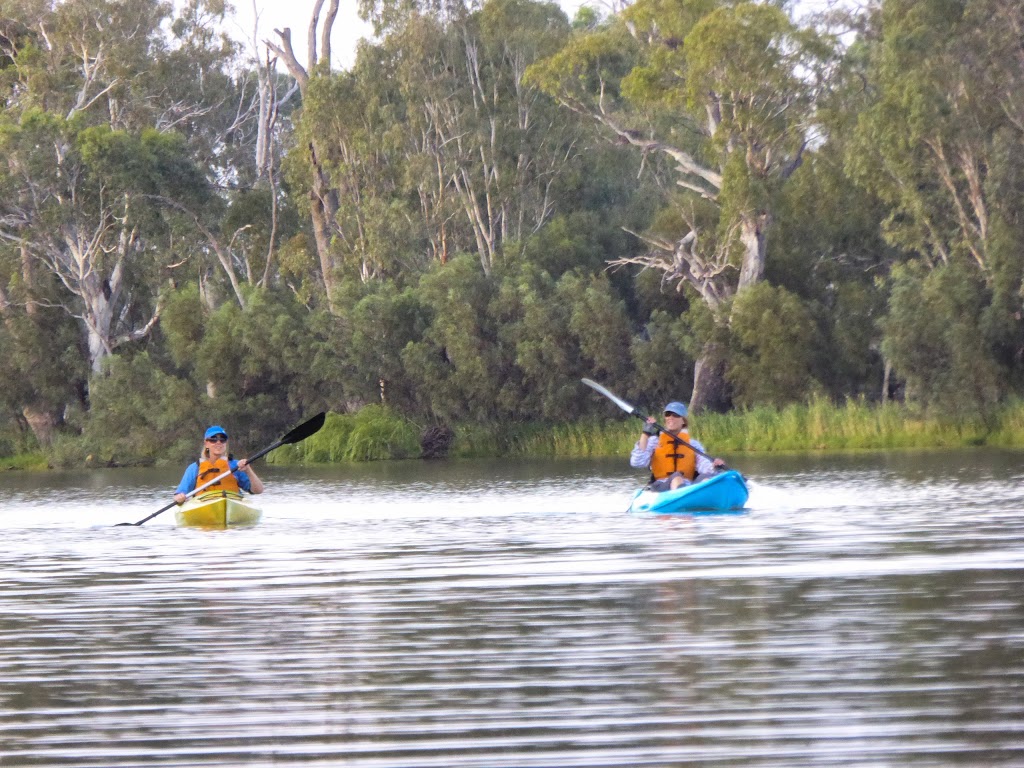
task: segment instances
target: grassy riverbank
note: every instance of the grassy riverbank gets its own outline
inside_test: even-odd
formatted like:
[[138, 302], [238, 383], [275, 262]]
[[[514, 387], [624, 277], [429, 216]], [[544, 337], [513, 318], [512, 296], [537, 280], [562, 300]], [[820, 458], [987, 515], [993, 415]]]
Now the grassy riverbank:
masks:
[[[778, 410], [766, 408], [723, 414], [706, 414], [692, 419], [691, 434], [716, 454], [756, 452], [872, 450], [970, 447], [975, 446], [1024, 447], [1024, 402], [1015, 402], [984, 419], [951, 420], [923, 415], [899, 404], [871, 405], [854, 400], [837, 406], [822, 400]], [[537, 457], [541, 456], [576, 457], [626, 455], [640, 432], [640, 420], [624, 416], [616, 419], [557, 425], [507, 425], [492, 427], [464, 425], [454, 428], [449, 456], [472, 458], [499, 456]], [[351, 461], [419, 457], [419, 438], [423, 429], [377, 406], [350, 417], [331, 414], [323, 430], [302, 443], [275, 453], [275, 460], [282, 463]]]
[[45, 454], [39, 451], [23, 453], [0, 458], [0, 470], [44, 470], [50, 468], [48, 459]]
[[[780, 409], [761, 408], [724, 414], [704, 414], [691, 420], [691, 434], [716, 455], [758, 452], [921, 449], [983, 446], [1024, 448], [1024, 402], [1013, 402], [984, 418], [954, 420], [921, 414], [901, 404], [871, 405], [854, 400], [838, 406], [821, 399], [808, 404]], [[436, 430], [450, 457], [477, 458], [500, 456], [561, 457], [625, 456], [640, 433], [640, 420], [623, 415], [614, 418], [557, 425], [513, 424], [492, 426], [460, 425], [448, 431]], [[266, 458], [275, 464], [330, 463], [419, 458], [425, 426], [407, 421], [401, 415], [382, 406], [369, 406], [354, 415], [329, 414], [322, 430], [301, 443], [276, 450]], [[44, 453], [38, 451], [0, 458], [0, 469], [45, 469], [54, 462]]]
[[804, 451], [827, 450], [876, 450], [971, 447], [984, 445], [998, 447], [1024, 446], [1024, 402], [1013, 403], [986, 417], [960, 420], [925, 415], [899, 404], [871, 405], [853, 400], [839, 406], [821, 400], [805, 405], [788, 407], [781, 410], [759, 408], [749, 411], [725, 415], [711, 414], [697, 420], [694, 431], [706, 445], [713, 445], [718, 452]]

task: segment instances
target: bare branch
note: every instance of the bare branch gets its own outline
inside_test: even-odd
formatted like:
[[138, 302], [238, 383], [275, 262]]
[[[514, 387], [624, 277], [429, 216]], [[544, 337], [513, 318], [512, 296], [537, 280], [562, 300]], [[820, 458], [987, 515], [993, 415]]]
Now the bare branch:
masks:
[[283, 60], [289, 72], [299, 85], [300, 90], [304, 93], [309, 76], [308, 71], [300, 64], [295, 56], [291, 40], [291, 29], [286, 27], [282, 30], [274, 29], [275, 33], [281, 38], [282, 48], [265, 39], [264, 44], [279, 57]]
[[716, 200], [723, 181], [721, 174], [697, 162], [692, 155], [677, 147], [651, 138], [645, 138], [641, 132], [624, 127], [603, 108], [604, 85], [602, 81], [597, 111], [589, 110], [585, 106], [563, 98], [558, 99], [561, 104], [575, 113], [590, 117], [613, 132], [622, 143], [626, 143], [639, 148], [645, 152], [659, 152], [674, 159], [681, 173], [698, 178], [700, 182], [690, 182], [693, 186], [688, 187], [710, 200]]
[[147, 197], [180, 211], [191, 218], [197, 229], [207, 241], [217, 257], [228, 278], [240, 307], [244, 308], [246, 304], [234, 267], [230, 251], [230, 244], [226, 249], [215, 234], [204, 225], [197, 214], [186, 206], [174, 199], [158, 195], [152, 195]]
[[307, 69], [310, 73], [314, 70], [318, 62], [317, 43], [316, 39], [317, 29], [319, 22], [319, 16], [325, 0], [316, 0], [314, 6], [311, 16], [311, 20], [307, 32], [307, 42], [308, 64]]
[[321, 59], [327, 62], [327, 67], [330, 68], [331, 64], [331, 43], [330, 38], [333, 26], [339, 11], [340, 0], [332, 0], [326, 17], [321, 35]]

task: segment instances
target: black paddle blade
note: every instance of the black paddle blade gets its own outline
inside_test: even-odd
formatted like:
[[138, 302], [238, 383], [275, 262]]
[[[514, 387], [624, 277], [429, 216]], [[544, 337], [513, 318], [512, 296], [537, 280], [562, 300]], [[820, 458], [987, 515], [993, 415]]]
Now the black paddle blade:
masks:
[[324, 425], [326, 416], [326, 412], [321, 412], [307, 421], [294, 428], [279, 440], [281, 445], [288, 444], [292, 444], [303, 440], [320, 430]]
[[326, 413], [322, 412], [307, 421], [294, 428], [273, 444], [252, 455], [248, 460], [250, 464], [254, 461], [283, 445], [296, 443], [305, 439], [318, 431], [324, 425]]

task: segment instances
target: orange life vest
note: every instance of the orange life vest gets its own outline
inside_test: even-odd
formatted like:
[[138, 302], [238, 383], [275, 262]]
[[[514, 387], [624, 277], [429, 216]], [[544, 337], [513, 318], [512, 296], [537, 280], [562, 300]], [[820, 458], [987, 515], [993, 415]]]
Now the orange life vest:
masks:
[[[204, 460], [200, 462], [198, 476], [196, 484], [197, 488], [201, 486], [230, 469], [227, 459], [220, 459], [214, 462]], [[240, 493], [240, 487], [233, 473], [228, 475], [206, 489], [208, 491], [226, 491]]]
[[[668, 432], [661, 432], [659, 436], [659, 443], [652, 456], [650, 464], [652, 475], [655, 480], [663, 479], [675, 472], [681, 472], [688, 480], [693, 480], [696, 473], [696, 453], [686, 446], [676, 443]], [[683, 440], [689, 442], [689, 435], [687, 431], [680, 431], [677, 436]]]

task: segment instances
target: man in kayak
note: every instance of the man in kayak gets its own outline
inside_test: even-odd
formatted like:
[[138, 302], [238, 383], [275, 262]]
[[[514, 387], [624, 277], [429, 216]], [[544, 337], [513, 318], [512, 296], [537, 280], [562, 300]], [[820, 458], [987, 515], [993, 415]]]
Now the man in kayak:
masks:
[[[650, 466], [652, 481], [648, 487], [654, 491], [672, 490], [715, 474], [725, 464], [720, 458], [712, 460], [701, 454], [706, 453], [701, 443], [689, 437], [686, 404], [674, 400], [664, 407], [665, 434], [661, 435], [653, 417], [648, 418], [641, 435], [630, 454], [630, 465], [637, 468]], [[685, 441], [688, 445], [674, 441], [673, 436]]]
[[215, 425], [206, 430], [200, 459], [187, 467], [174, 496], [176, 503], [182, 504], [192, 490], [230, 471], [230, 473], [208, 488], [212, 491], [246, 491], [253, 494], [261, 494], [264, 489], [263, 483], [248, 464], [247, 460], [235, 461], [228, 452], [228, 435], [222, 427]]

